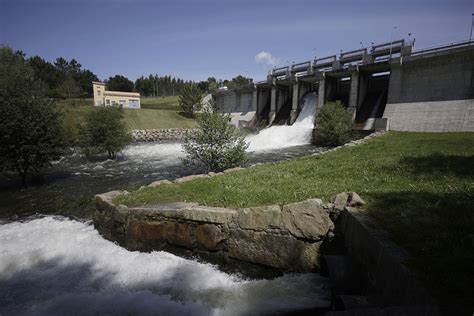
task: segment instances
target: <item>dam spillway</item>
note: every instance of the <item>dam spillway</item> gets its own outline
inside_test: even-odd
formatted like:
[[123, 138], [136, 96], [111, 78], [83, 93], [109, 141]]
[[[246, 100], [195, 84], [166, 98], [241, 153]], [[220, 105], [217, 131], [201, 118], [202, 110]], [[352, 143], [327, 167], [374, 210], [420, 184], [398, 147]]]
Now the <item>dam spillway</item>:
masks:
[[258, 82], [252, 87], [225, 91], [217, 91], [213, 94], [219, 108], [226, 112], [232, 113], [234, 124], [244, 127], [250, 126], [256, 128], [277, 125], [290, 125], [294, 123], [302, 109], [303, 98], [309, 92], [317, 93], [319, 107], [330, 101], [340, 100], [352, 115], [356, 129], [373, 130], [379, 129], [405, 131], [474, 131], [474, 61], [474, 40], [464, 41], [414, 51], [414, 42], [401, 39], [364, 48], [273, 69], [264, 81]]
[[261, 131], [257, 134], [248, 136], [246, 139], [249, 143], [249, 151], [258, 151], [282, 148], [307, 144], [311, 142], [312, 132], [314, 125], [314, 118], [317, 108], [318, 97], [316, 93], [309, 93], [304, 97], [302, 104], [302, 109], [300, 114], [292, 126], [288, 125], [272, 126]]

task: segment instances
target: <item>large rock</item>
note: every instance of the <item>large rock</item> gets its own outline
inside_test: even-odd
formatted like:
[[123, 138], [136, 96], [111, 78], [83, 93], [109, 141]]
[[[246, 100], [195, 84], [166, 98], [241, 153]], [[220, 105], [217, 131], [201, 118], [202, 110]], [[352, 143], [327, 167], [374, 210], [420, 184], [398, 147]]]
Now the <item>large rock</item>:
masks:
[[127, 228], [128, 239], [133, 241], [133, 245], [132, 249], [146, 250], [159, 248], [166, 244], [176, 245], [192, 249], [195, 245], [196, 240], [195, 239], [194, 226], [189, 223], [183, 223], [167, 221], [149, 221], [142, 219], [130, 219]]
[[365, 202], [356, 192], [352, 192], [350, 198], [350, 202], [349, 200], [348, 206], [353, 207], [361, 207], [365, 205], [366, 204]]
[[231, 222], [238, 212], [232, 209], [212, 207], [201, 206], [195, 203], [177, 202], [173, 202], [171, 203], [162, 203], [137, 207], [131, 209], [132, 212], [140, 213], [151, 218], [159, 218], [163, 217], [176, 219], [179, 220], [183, 220], [221, 224]]
[[276, 268], [305, 272], [315, 270], [318, 266], [318, 253], [320, 242], [310, 243], [298, 240], [288, 235], [279, 235], [253, 231], [249, 230], [233, 229], [231, 232], [229, 242], [229, 256], [233, 258], [247, 262], [264, 265]]
[[330, 201], [334, 204], [334, 209], [338, 211], [343, 211], [346, 206], [350, 196], [349, 195], [347, 192], [343, 192], [338, 194]]
[[218, 226], [210, 224], [199, 225], [196, 229], [196, 239], [198, 246], [210, 251], [214, 251], [219, 250], [221, 244], [227, 237], [221, 230]]
[[244, 229], [259, 230], [263, 230], [271, 228], [279, 228], [281, 221], [281, 210], [280, 206], [276, 205], [270, 205], [272, 206], [267, 206], [248, 208], [243, 209], [239, 210], [238, 221], [240, 227]]
[[176, 179], [176, 180], [173, 181], [176, 183], [182, 183], [190, 181], [197, 179], [205, 178], [209, 178], [210, 177], [206, 174], [198, 174], [196, 175], [192, 175]]
[[230, 173], [240, 171], [245, 169], [241, 167], [233, 167], [235, 168], [230, 168], [223, 171], [223, 173]]
[[329, 217], [329, 215], [324, 208], [321, 199], [310, 199], [305, 201], [286, 205], [283, 206], [282, 219], [282, 228], [288, 230], [293, 236], [317, 241], [323, 239], [328, 232], [334, 228], [333, 223]]
[[172, 184], [172, 182], [168, 180], [158, 180], [160, 181], [155, 181], [148, 185], [148, 187], [157, 187], [163, 185]]

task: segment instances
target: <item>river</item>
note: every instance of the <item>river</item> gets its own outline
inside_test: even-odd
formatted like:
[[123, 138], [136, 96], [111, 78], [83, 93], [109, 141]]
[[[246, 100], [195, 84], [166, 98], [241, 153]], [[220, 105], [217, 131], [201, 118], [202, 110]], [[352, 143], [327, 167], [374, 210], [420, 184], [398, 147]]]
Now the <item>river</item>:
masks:
[[[39, 184], [23, 190], [18, 189], [16, 180], [1, 180], [0, 204], [2, 219], [0, 223], [0, 315], [89, 315], [93, 314], [182, 315], [252, 315], [321, 309], [329, 307], [330, 301], [327, 280], [316, 274], [287, 274], [271, 279], [249, 279], [239, 274], [222, 272], [217, 266], [195, 260], [182, 258], [160, 251], [148, 253], [130, 252], [101, 237], [94, 228], [91, 219], [94, 208], [92, 197], [96, 194], [115, 189], [132, 189], [162, 179], [172, 179], [202, 171], [197, 169], [183, 166], [181, 160], [184, 154], [179, 143], [144, 143], [130, 145], [114, 160], [91, 162], [76, 154], [63, 157], [47, 170]], [[293, 127], [301, 129], [290, 140], [282, 139], [271, 146], [257, 146], [258, 142], [265, 144], [266, 132], [259, 136], [252, 136], [250, 164], [277, 161], [310, 154], [324, 149], [308, 145], [308, 121], [305, 128], [300, 124]], [[288, 136], [292, 127], [274, 127], [275, 133]]]

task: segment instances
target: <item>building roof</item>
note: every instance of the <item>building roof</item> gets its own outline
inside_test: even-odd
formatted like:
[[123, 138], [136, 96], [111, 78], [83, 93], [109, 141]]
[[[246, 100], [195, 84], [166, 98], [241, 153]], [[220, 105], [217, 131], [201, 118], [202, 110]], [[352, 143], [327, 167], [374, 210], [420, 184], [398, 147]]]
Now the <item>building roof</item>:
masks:
[[129, 92], [110, 91], [107, 90], [105, 91], [104, 92], [104, 96], [110, 95], [111, 96], [121, 96], [138, 97], [139, 99], [140, 95], [139, 93]]

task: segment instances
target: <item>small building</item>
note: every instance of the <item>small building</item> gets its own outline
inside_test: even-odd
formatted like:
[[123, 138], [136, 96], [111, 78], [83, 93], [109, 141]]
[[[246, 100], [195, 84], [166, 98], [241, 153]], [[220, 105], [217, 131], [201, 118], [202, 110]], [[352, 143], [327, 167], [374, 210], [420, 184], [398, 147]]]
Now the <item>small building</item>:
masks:
[[105, 88], [105, 83], [99, 82], [93, 82], [94, 106], [122, 106], [123, 108], [127, 108], [140, 109], [140, 94], [131, 92], [107, 91]]

